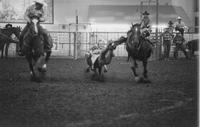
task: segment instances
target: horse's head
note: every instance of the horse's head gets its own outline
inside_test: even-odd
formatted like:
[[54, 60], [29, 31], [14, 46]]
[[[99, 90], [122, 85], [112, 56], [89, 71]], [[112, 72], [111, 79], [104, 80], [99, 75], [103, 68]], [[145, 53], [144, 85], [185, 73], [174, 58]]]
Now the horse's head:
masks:
[[131, 30], [131, 41], [129, 42], [133, 43], [138, 44], [140, 39], [141, 33], [140, 28], [140, 24], [135, 24], [133, 25], [132, 23]]
[[3, 34], [4, 34], [9, 37], [13, 34], [19, 39], [20, 34], [21, 30], [21, 28], [19, 27], [9, 27], [5, 28], [1, 30]]
[[11, 29], [12, 33], [16, 35], [15, 36], [19, 39], [21, 31], [21, 27], [17, 26], [17, 27], [8, 28]]
[[31, 23], [29, 25], [29, 32], [33, 35], [38, 35], [39, 33], [38, 27], [39, 23], [39, 20], [36, 18], [32, 18]]
[[114, 51], [112, 50], [116, 49], [116, 46], [114, 42], [115, 41], [109, 40], [107, 46], [108, 50]]
[[36, 18], [34, 18], [30, 21], [32, 22], [28, 24], [28, 29], [27, 33], [26, 33], [24, 38], [25, 44], [29, 44], [29, 45], [36, 54], [43, 54], [44, 52], [44, 37], [40, 33], [38, 28], [39, 24], [39, 20]]

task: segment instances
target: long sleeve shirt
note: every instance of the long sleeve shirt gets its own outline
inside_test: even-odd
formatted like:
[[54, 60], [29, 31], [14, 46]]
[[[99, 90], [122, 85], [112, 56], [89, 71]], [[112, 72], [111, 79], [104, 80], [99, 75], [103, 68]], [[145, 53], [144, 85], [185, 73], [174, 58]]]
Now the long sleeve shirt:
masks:
[[163, 41], [168, 41], [172, 40], [173, 36], [174, 35], [169, 32], [170, 31], [165, 31], [165, 32], [161, 34], [161, 37], [163, 37]]
[[143, 29], [144, 28], [148, 28], [146, 27], [150, 26], [150, 21], [149, 17], [144, 17], [141, 22], [141, 28]]
[[182, 21], [179, 23], [178, 21], [174, 23], [174, 27], [177, 28], [175, 27], [181, 28], [185, 28], [186, 26], [184, 22]]

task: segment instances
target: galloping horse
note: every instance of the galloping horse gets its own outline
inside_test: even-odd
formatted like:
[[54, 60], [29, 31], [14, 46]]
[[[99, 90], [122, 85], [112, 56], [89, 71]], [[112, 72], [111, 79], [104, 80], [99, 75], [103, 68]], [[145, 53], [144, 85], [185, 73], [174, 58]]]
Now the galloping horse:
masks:
[[11, 39], [11, 35], [14, 34], [17, 38], [19, 41], [20, 31], [21, 33], [21, 29], [18, 25], [18, 27], [14, 27], [6, 28], [1, 29], [2, 35], [2, 40], [1, 38], [0, 42], [2, 46], [1, 48], [2, 50], [1, 58], [3, 58], [4, 48], [5, 46], [5, 55], [7, 59], [8, 53], [8, 49], [10, 44], [12, 43], [16, 43], [17, 46], [18, 44], [17, 45], [18, 41], [15, 41]]
[[[24, 35], [23, 40], [23, 50], [26, 58], [29, 64], [30, 72], [31, 76], [31, 80], [36, 81], [42, 81], [42, 77], [43, 78], [46, 71], [46, 63], [47, 63], [50, 56], [50, 53], [47, 53], [45, 58], [44, 43], [44, 38], [43, 36], [38, 29], [39, 22], [38, 19], [33, 19], [31, 23], [29, 24], [29, 28], [26, 34]], [[37, 74], [36, 72], [38, 72], [38, 76]]]
[[[141, 36], [140, 24], [132, 24], [132, 26], [130, 32], [127, 33], [127, 37], [128, 38], [122, 37], [118, 40], [114, 42], [116, 46], [120, 44], [125, 43], [126, 45], [126, 49], [128, 53], [128, 57], [132, 58], [133, 62], [133, 66], [131, 68], [134, 74], [135, 78], [135, 79], [138, 83], [139, 81], [150, 82], [150, 80], [148, 78], [147, 71], [147, 67], [148, 59], [151, 55], [153, 51], [152, 49], [152, 45], [148, 40]], [[143, 77], [139, 77], [136, 71], [136, 69], [138, 66], [136, 60], [142, 61], [144, 70], [143, 71]]]
[[[104, 65], [107, 65], [111, 63], [112, 57], [114, 57], [114, 55], [113, 51], [116, 47], [115, 48], [114, 43], [113, 41], [109, 41], [107, 47], [101, 51], [100, 55], [99, 55], [94, 63], [94, 68], [93, 72], [94, 71], [96, 75], [98, 75], [100, 80], [102, 79], [103, 73], [103, 69]], [[91, 68], [92, 65], [91, 56], [86, 54], [86, 61], [89, 66], [86, 71], [87, 72], [89, 72]], [[97, 71], [98, 69], [98, 73]]]

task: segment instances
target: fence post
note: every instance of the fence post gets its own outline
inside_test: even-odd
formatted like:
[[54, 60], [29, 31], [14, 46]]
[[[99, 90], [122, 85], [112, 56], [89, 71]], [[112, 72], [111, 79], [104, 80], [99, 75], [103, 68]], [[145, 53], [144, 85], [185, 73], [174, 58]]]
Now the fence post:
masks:
[[77, 49], [78, 35], [78, 11], [76, 9], [76, 30], [75, 35], [74, 48], [74, 58], [76, 61], [77, 57]]

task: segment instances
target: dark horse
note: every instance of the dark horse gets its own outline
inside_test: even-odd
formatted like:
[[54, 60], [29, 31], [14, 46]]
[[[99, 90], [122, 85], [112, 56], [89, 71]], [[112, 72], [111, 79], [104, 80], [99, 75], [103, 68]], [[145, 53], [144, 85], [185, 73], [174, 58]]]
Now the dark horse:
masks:
[[[112, 59], [113, 56], [114, 58], [114, 55], [113, 50], [117, 47], [115, 46], [113, 41], [109, 41], [107, 47], [101, 51], [100, 55], [97, 58], [94, 63], [94, 70], [93, 70], [95, 73], [94, 77], [96, 75], [98, 75], [98, 77], [101, 81], [103, 77], [103, 69], [105, 72], [104, 68], [105, 70], [104, 66], [110, 64]], [[92, 64], [91, 58], [91, 54], [87, 55], [89, 54], [86, 54], [86, 61], [89, 66], [86, 71], [87, 72], [89, 72], [91, 68]]]
[[18, 27], [14, 27], [6, 28], [1, 29], [2, 35], [1, 33], [1, 38], [0, 42], [2, 47], [1, 48], [2, 52], [1, 54], [1, 58], [3, 58], [4, 48], [5, 46], [5, 55], [7, 59], [8, 53], [8, 49], [10, 44], [12, 43], [16, 43], [17, 47], [18, 45], [18, 41], [15, 41], [11, 39], [11, 35], [14, 34], [17, 38], [19, 41], [20, 31], [21, 33], [21, 29], [18, 25]]
[[[46, 70], [46, 63], [48, 62], [51, 52], [45, 53], [44, 48], [44, 38], [43, 36], [38, 29], [38, 25], [40, 25], [38, 21], [38, 19], [33, 19], [31, 23], [29, 24], [29, 28], [26, 34], [24, 35], [23, 40], [23, 44], [22, 48], [24, 52], [26, 58], [29, 64], [30, 72], [31, 76], [31, 80], [36, 81], [42, 81], [42, 78], [44, 78]], [[46, 58], [45, 56], [46, 54]]]
[[199, 39], [193, 39], [195, 40], [191, 40], [186, 43], [186, 46], [189, 51], [189, 53], [190, 57], [194, 57], [196, 55], [193, 53], [196, 53], [194, 52], [200, 50], [198, 49], [199, 45]]
[[[147, 68], [148, 58], [150, 57], [153, 51], [152, 49], [152, 45], [149, 40], [148, 40], [141, 36], [140, 24], [132, 24], [131, 30], [127, 33], [127, 38], [123, 37], [122, 36], [119, 40], [115, 41], [115, 45], [118, 45], [124, 43], [126, 44], [126, 49], [128, 53], [128, 57], [132, 58], [133, 62], [133, 66], [131, 68], [134, 74], [135, 78], [135, 79], [138, 83], [138, 81], [150, 82], [150, 80], [148, 78], [147, 71], [148, 73]], [[137, 60], [142, 61], [144, 69], [143, 72], [143, 77], [139, 77], [136, 71], [137, 66], [138, 68], [137, 61]]]

